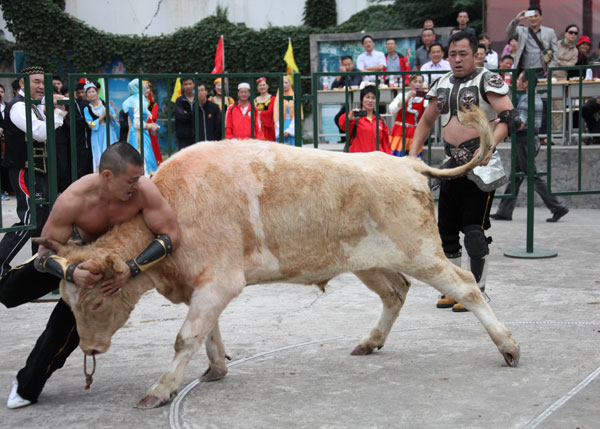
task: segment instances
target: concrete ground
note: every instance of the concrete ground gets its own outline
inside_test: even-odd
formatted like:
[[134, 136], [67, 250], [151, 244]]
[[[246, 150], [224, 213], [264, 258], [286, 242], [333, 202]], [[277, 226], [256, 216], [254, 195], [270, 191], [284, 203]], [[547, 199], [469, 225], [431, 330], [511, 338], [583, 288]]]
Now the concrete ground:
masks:
[[[83, 353], [75, 351], [63, 369], [54, 373], [36, 405], [12, 411], [0, 404], [0, 427], [5, 428], [120, 428], [175, 427], [191, 428], [304, 427], [339, 428], [358, 427], [445, 428], [598, 428], [600, 419], [600, 282], [598, 264], [600, 249], [600, 218], [598, 210], [574, 209], [557, 224], [546, 223], [547, 209], [535, 210], [535, 248], [556, 249], [559, 257], [548, 259], [515, 259], [502, 256], [509, 249], [526, 247], [526, 211], [518, 207], [511, 222], [494, 222], [490, 234], [493, 238], [488, 286], [491, 305], [499, 319], [505, 323], [522, 348], [520, 366], [509, 369], [474, 315], [435, 308], [436, 290], [416, 280], [385, 347], [369, 356], [349, 356], [352, 349], [375, 324], [380, 312], [380, 300], [349, 273], [334, 279], [323, 294], [316, 288], [282, 284], [251, 286], [227, 308], [220, 320], [224, 341], [233, 362], [225, 379], [212, 383], [197, 383], [197, 378], [208, 365], [203, 348], [189, 365], [178, 395], [167, 407], [146, 411], [132, 408], [165, 369], [172, 357], [175, 337], [188, 309], [183, 305], [173, 305], [154, 291], [143, 296], [126, 325], [114, 336], [111, 350], [98, 357], [95, 380], [90, 390], [84, 390]], [[0, 309], [0, 399], [6, 400], [12, 381], [42, 330], [54, 303], [31, 303], [12, 310]], [[4, 226], [14, 220], [14, 201], [3, 205]], [[22, 262], [28, 255], [25, 249], [17, 259]]]

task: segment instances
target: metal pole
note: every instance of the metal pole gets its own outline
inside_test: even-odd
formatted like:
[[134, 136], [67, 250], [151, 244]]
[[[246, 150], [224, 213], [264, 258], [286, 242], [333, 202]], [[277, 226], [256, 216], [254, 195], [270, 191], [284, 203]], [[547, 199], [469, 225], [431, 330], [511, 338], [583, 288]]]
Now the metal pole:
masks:
[[294, 100], [293, 98], [294, 112], [295, 146], [300, 147], [302, 146], [302, 98], [301, 77], [300, 73], [293, 73], [294, 89]]

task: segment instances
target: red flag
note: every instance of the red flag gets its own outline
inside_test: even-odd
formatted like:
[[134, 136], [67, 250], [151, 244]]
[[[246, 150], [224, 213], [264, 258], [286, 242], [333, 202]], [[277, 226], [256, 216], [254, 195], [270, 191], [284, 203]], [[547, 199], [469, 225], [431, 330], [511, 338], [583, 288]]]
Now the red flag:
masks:
[[224, 71], [224, 55], [223, 36], [221, 36], [219, 40], [215, 56], [215, 65], [211, 73], [214, 74], [219, 73], [223, 73]]

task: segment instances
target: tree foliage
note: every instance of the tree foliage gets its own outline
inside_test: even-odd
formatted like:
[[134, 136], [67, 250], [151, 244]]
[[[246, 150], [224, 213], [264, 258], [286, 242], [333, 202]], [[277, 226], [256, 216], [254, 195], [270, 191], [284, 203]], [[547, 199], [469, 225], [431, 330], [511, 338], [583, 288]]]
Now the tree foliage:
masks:
[[334, 27], [337, 23], [337, 15], [336, 0], [306, 0], [303, 15], [303, 19], [304, 25], [321, 29], [324, 29], [330, 27]]
[[406, 28], [421, 28], [423, 23], [423, 17], [430, 14], [434, 19], [435, 27], [455, 27], [458, 25], [456, 20], [459, 10], [465, 10], [468, 12], [470, 20], [468, 25], [475, 28], [478, 34], [481, 30], [482, 18], [481, 0], [450, 0], [446, 1], [434, 0], [396, 0], [393, 6], [402, 16], [402, 21]]

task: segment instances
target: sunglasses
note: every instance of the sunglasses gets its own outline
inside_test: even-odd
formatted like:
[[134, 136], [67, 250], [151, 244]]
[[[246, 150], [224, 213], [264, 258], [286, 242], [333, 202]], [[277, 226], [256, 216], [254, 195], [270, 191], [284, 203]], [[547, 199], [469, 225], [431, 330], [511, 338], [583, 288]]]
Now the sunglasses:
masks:
[[578, 35], [578, 32], [576, 31], [569, 31], [566, 33], [573, 35]]

